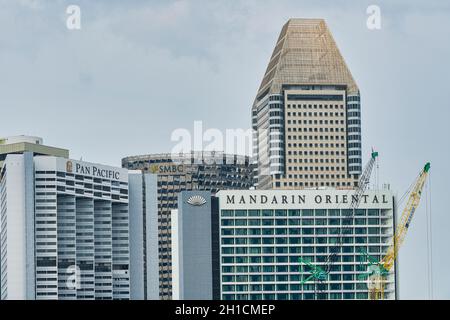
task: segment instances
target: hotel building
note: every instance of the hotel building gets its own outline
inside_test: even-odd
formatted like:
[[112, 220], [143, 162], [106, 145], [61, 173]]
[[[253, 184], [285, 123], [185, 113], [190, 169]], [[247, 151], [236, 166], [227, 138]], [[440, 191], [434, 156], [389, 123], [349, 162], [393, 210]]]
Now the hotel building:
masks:
[[249, 189], [252, 185], [252, 166], [248, 157], [210, 152], [194, 152], [185, 154], [161, 154], [125, 157], [122, 161], [122, 166], [130, 170], [140, 170], [144, 173], [157, 174], [158, 230], [159, 254], [159, 269], [160, 279], [159, 283], [160, 297], [169, 300], [172, 296], [172, 271], [171, 248], [172, 239], [171, 234], [171, 210], [178, 208], [178, 196], [181, 191], [197, 190], [202, 191], [211, 191], [213, 194], [220, 190], [229, 189]]
[[[363, 251], [378, 260], [385, 254], [394, 231], [394, 198], [390, 190], [368, 191], [363, 194], [359, 208], [350, 213], [350, 202], [354, 194], [351, 190], [324, 189], [320, 190], [221, 190], [211, 201], [211, 222], [207, 218], [198, 199], [206, 195], [192, 193], [181, 196], [183, 210], [172, 212], [178, 221], [173, 232], [178, 234], [173, 251], [177, 261], [184, 261], [184, 265], [178, 262], [174, 279], [175, 297], [179, 299], [193, 299], [197, 281], [204, 280], [199, 273], [187, 274], [182, 267], [193, 268], [195, 264], [214, 289], [209, 291], [209, 297], [225, 300], [273, 300], [334, 299], [338, 300], [355, 299], [368, 299], [369, 292], [367, 275], [369, 267]], [[316, 282], [312, 279], [302, 284], [311, 274], [307, 262], [326, 270], [329, 265], [330, 270], [326, 279]], [[385, 299], [396, 299], [397, 293], [395, 267], [388, 276], [385, 291]], [[212, 239], [198, 247], [191, 239]], [[328, 264], [327, 259], [332, 252], [338, 252], [333, 263]], [[200, 266], [205, 256], [208, 260]], [[196, 257], [204, 257], [198, 262]], [[197, 223], [203, 226], [200, 231]], [[352, 219], [345, 218], [353, 215]]]
[[0, 174], [0, 265], [1, 299], [130, 299], [130, 262], [128, 170], [85, 162], [50, 156], [34, 156], [30, 151], [22, 154], [10, 154], [6, 156]]
[[255, 159], [255, 184], [258, 189], [298, 189], [314, 187], [332, 187], [344, 189], [350, 189], [355, 187], [362, 172], [360, 95], [358, 87], [343, 59], [324, 20], [320, 19], [290, 19], [283, 27], [253, 104], [252, 109], [253, 144]]
[[218, 247], [218, 216], [213, 216], [218, 210], [211, 210], [217, 203], [216, 198], [211, 196], [211, 191], [184, 191], [179, 194], [178, 209], [172, 210], [172, 250], [173, 300], [204, 300], [219, 299]]

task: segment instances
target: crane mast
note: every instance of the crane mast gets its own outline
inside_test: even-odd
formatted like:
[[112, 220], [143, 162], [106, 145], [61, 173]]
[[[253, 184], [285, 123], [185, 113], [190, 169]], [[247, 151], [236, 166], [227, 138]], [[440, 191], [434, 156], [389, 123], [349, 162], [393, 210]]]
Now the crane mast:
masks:
[[[335, 246], [330, 249], [330, 254], [327, 258], [324, 265], [320, 267], [307, 262], [302, 259], [299, 259], [299, 263], [309, 266], [311, 275], [302, 280], [301, 285], [311, 280], [318, 281], [325, 281], [332, 266], [335, 262], [340, 248], [343, 244], [343, 238], [346, 230], [351, 227], [345, 227], [340, 230], [339, 238]], [[366, 165], [362, 174], [359, 179], [357, 188], [355, 189], [349, 209], [350, 215], [343, 217], [347, 221], [353, 218], [355, 210], [359, 207], [362, 197], [369, 185], [371, 175], [379, 153], [372, 150], [371, 157], [369, 161]]]

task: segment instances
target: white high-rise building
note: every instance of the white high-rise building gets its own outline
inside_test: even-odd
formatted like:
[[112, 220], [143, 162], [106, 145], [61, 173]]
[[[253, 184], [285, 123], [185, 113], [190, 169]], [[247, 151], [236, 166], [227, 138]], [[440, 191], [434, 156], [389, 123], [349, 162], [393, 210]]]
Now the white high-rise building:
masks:
[[[179, 209], [173, 211], [173, 232], [176, 236], [172, 248], [174, 260], [174, 299], [188, 299], [255, 300], [307, 300], [311, 299], [350, 300], [367, 300], [372, 286], [369, 276], [374, 270], [371, 261], [380, 261], [389, 248], [394, 231], [395, 217], [394, 213], [395, 201], [392, 191], [386, 190], [370, 190], [361, 195], [358, 209], [352, 209], [351, 203], [357, 196], [353, 191], [330, 189], [313, 189], [291, 190], [222, 190], [210, 199], [204, 191], [181, 192], [179, 198]], [[384, 292], [385, 299], [398, 299], [396, 266], [386, 276]]]
[[[369, 190], [362, 195], [358, 209], [350, 209], [355, 194], [351, 191], [334, 189], [310, 190], [278, 190], [220, 191], [217, 195], [219, 200], [220, 258], [220, 299], [229, 300], [257, 299], [270, 300], [290, 300], [325, 299], [337, 300], [358, 299], [369, 299], [370, 284], [367, 277], [371, 268], [366, 253], [379, 262], [390, 245], [394, 230], [394, 196], [390, 190]], [[394, 267], [386, 278], [385, 299], [396, 299], [396, 275]], [[314, 272], [311, 265], [328, 272], [322, 280], [316, 281], [312, 276]]]
[[130, 260], [128, 170], [85, 162], [50, 156], [35, 156], [31, 153], [27, 152], [21, 154], [8, 154], [0, 171], [0, 262], [1, 299], [130, 299]]

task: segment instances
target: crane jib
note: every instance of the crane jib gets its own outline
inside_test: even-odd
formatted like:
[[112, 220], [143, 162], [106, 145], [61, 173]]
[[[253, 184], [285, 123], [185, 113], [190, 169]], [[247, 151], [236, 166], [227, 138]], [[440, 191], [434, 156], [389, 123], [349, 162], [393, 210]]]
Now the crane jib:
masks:
[[406, 206], [401, 216], [401, 221], [392, 239], [392, 244], [389, 248], [386, 255], [380, 260], [380, 267], [385, 269], [386, 273], [384, 274], [380, 274], [381, 281], [380, 286], [370, 288], [370, 299], [384, 299], [385, 292], [385, 281], [390, 269], [393, 265], [398, 253], [399, 248], [403, 241], [415, 212], [419, 205], [422, 194], [422, 190], [425, 184], [428, 171], [430, 170], [430, 163], [427, 163], [424, 168], [419, 177], [416, 181], [413, 190], [410, 195]]

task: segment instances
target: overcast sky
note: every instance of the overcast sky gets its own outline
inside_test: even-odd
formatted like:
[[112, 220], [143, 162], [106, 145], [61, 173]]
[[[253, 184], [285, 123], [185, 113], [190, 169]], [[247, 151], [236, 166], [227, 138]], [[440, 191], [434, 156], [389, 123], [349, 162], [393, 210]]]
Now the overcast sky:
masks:
[[[174, 144], [169, 138], [176, 128], [193, 129], [194, 120], [202, 120], [205, 128], [229, 129], [250, 127], [250, 109], [282, 25], [291, 17], [325, 18], [328, 25], [361, 91], [362, 99], [362, 122], [364, 154], [368, 154], [373, 145], [380, 153], [380, 181], [389, 183], [398, 196], [404, 193], [426, 161], [431, 161], [431, 197], [425, 197], [415, 216], [400, 255], [400, 293], [402, 298], [427, 298], [427, 264], [426, 201], [431, 202], [434, 291], [435, 298], [450, 299], [450, 250], [448, 233], [450, 229], [449, 191], [450, 125], [450, 1], [324, 1], [278, 0], [130, 1], [76, 1], [0, 0], [0, 136], [23, 134], [42, 136], [46, 144], [70, 149], [72, 158], [119, 166], [122, 156], [170, 151]], [[65, 9], [70, 3], [81, 6], [81, 30], [67, 30]], [[382, 30], [368, 30], [366, 9], [372, 3], [381, 7]]]

